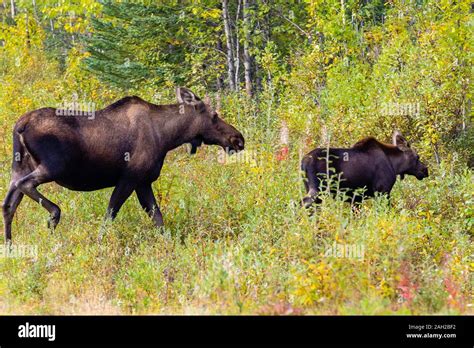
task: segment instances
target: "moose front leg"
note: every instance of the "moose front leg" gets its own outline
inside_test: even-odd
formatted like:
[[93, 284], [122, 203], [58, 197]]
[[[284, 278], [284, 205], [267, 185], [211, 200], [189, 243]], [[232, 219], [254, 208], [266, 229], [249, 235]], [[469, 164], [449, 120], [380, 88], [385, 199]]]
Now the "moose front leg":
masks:
[[319, 191], [310, 189], [307, 194], [302, 200], [301, 205], [305, 208], [309, 208], [313, 205], [317, 205], [321, 204], [322, 201], [321, 200], [318, 196], [319, 195]]
[[132, 193], [134, 191], [135, 187], [134, 183], [129, 181], [120, 181], [115, 188], [110, 199], [109, 204], [107, 209], [106, 218], [110, 218], [112, 221], [116, 216], [122, 206]]
[[351, 208], [353, 213], [359, 214], [360, 212], [360, 211], [364, 197], [363, 195], [357, 193], [353, 193], [351, 200]]
[[396, 175], [394, 175], [393, 178], [389, 179], [381, 180], [383, 179], [376, 180], [376, 181], [373, 186], [373, 192], [379, 195], [383, 195], [387, 197], [388, 202], [388, 206], [391, 207], [393, 206], [391, 198], [391, 191], [396, 180]]
[[136, 190], [135, 190], [140, 203], [142, 207], [145, 211], [152, 219], [156, 227], [162, 227], [164, 224], [162, 215], [160, 210], [156, 202], [153, 192], [152, 187], [150, 183], [139, 186]]

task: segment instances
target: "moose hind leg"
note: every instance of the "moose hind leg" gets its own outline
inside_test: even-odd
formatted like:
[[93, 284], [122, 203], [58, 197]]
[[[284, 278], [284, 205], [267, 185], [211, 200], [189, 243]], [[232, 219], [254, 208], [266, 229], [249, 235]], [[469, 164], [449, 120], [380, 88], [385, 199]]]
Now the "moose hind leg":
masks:
[[12, 221], [17, 208], [21, 201], [24, 195], [20, 190], [16, 188], [13, 182], [10, 186], [9, 190], [2, 205], [3, 214], [4, 220], [5, 225], [4, 226], [5, 243], [10, 243], [11, 241]]
[[60, 208], [54, 203], [49, 200], [35, 188], [41, 184], [53, 181], [48, 174], [46, 169], [42, 166], [38, 166], [34, 171], [22, 178], [18, 180], [15, 184], [18, 189], [24, 194], [36, 201], [50, 213], [50, 218], [48, 222], [48, 227], [54, 229], [59, 222], [60, 218], [61, 212]]

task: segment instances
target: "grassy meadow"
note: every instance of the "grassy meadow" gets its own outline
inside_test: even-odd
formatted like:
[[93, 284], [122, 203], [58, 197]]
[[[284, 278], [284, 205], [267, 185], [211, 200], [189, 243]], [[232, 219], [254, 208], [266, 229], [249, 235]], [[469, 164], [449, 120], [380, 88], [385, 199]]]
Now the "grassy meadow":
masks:
[[[180, 314], [394, 314], [470, 313], [472, 309], [472, 235], [473, 173], [455, 162], [442, 162], [440, 166], [430, 166], [431, 176], [421, 182], [410, 176], [395, 185], [391, 209], [383, 197], [366, 201], [359, 212], [353, 212], [349, 205], [338, 199], [326, 198], [319, 211], [311, 217], [296, 204], [304, 192], [299, 169], [299, 151], [291, 148], [288, 160], [278, 161], [271, 146], [256, 145], [249, 139], [247, 153], [252, 151], [255, 160], [221, 164], [217, 148], [201, 147], [196, 156], [189, 156], [183, 147], [170, 153], [160, 178], [153, 186], [164, 215], [166, 231], [156, 230], [133, 196], [126, 203], [115, 221], [104, 223], [103, 217], [112, 189], [88, 193], [72, 192], [52, 184], [43, 185], [41, 191], [62, 208], [62, 220], [54, 232], [46, 228], [47, 212], [30, 199], [24, 198], [15, 218], [13, 236], [15, 244], [38, 245], [38, 258], [0, 258], [0, 312], [5, 313], [80, 314], [140, 314], [155, 313]], [[2, 152], [2, 175], [0, 195], [5, 195], [9, 179], [9, 153]], [[357, 246], [359, 254], [338, 255], [333, 245]]]
[[[218, 147], [203, 146], [191, 157], [183, 146], [169, 153], [160, 177], [152, 186], [165, 219], [165, 230], [155, 229], [133, 194], [113, 222], [103, 220], [112, 188], [86, 193], [69, 191], [53, 183], [40, 186], [39, 191], [62, 208], [61, 221], [54, 232], [47, 228], [48, 211], [25, 196], [15, 216], [13, 226], [13, 245], [37, 247], [36, 257], [5, 257], [5, 248], [0, 256], [0, 314], [259, 314], [263, 315], [348, 314], [473, 314], [474, 140], [472, 117], [472, 14], [470, 1], [312, 1], [297, 2], [277, 1], [274, 8], [265, 1], [254, 0], [249, 23], [232, 1], [228, 10], [233, 19], [233, 41], [224, 35], [221, 1], [177, 1], [150, 2], [77, 0], [29, 2], [17, 0], [17, 14], [0, 4], [0, 200], [5, 197], [10, 179], [13, 125], [23, 113], [45, 106], [56, 107], [74, 99], [99, 109], [129, 94], [159, 104], [175, 102], [174, 88], [186, 85], [201, 97], [209, 95], [225, 120], [241, 131], [246, 140], [246, 151], [224, 163]], [[385, 197], [365, 201], [357, 212], [339, 198], [324, 197], [320, 208], [311, 216], [298, 206], [304, 192], [300, 162], [302, 156], [318, 146], [348, 147], [367, 135], [389, 143], [394, 129], [400, 129], [429, 168], [430, 176], [421, 181], [409, 176], [395, 184], [390, 205]], [[247, 49], [252, 58], [237, 56], [236, 86], [229, 81], [226, 42], [236, 43], [237, 53]], [[280, 131], [284, 124], [288, 129], [288, 154], [284, 152]], [[253, 80], [244, 82], [244, 59], [252, 68]], [[242, 25], [249, 25], [254, 39], [249, 42]], [[253, 94], [244, 91], [248, 84]]]

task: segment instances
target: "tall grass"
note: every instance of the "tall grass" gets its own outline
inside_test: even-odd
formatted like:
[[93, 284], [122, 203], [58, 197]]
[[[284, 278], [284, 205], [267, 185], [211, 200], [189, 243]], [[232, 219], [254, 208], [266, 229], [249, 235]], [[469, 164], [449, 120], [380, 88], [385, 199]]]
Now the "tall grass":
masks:
[[[156, 230], [133, 196], [127, 201], [114, 222], [103, 222], [111, 188], [88, 193], [72, 192], [53, 184], [42, 185], [39, 190], [62, 208], [62, 220], [55, 231], [47, 229], [48, 212], [30, 199], [25, 197], [17, 212], [13, 227], [14, 244], [38, 246], [38, 256], [33, 258], [0, 258], [0, 313], [80, 313], [93, 314], [116, 313], [335, 314], [391, 314], [472, 313], [472, 294], [474, 203], [474, 174], [465, 166], [463, 156], [446, 155], [439, 166], [433, 158], [422, 158], [429, 163], [430, 177], [420, 182], [411, 176], [395, 185], [390, 206], [384, 197], [366, 201], [356, 213], [339, 198], [324, 197], [321, 207], [311, 216], [298, 206], [303, 194], [300, 161], [302, 155], [320, 143], [319, 124], [314, 117], [310, 128], [298, 121], [310, 107], [293, 101], [277, 100], [271, 91], [265, 91], [257, 104], [233, 95], [222, 99], [222, 112], [226, 120], [236, 126], [246, 137], [246, 152], [252, 156], [222, 165], [217, 147], [201, 147], [196, 156], [189, 156], [182, 147], [169, 154], [160, 178], [153, 187], [164, 216], [166, 227], [164, 231]], [[3, 77], [0, 92], [0, 135], [4, 141], [0, 149], [0, 198], [5, 196], [10, 178], [11, 146], [11, 129], [21, 113], [40, 107], [59, 105], [62, 96], [70, 96], [68, 88], [79, 88], [74, 81], [63, 84], [54, 69], [40, 67], [41, 61], [32, 56], [23, 76], [17, 71]], [[277, 160], [279, 120], [291, 117], [289, 158]], [[91, 99], [100, 107], [112, 99], [110, 90], [104, 90], [91, 83]], [[340, 146], [358, 141], [346, 127], [335, 135], [332, 145]], [[373, 134], [360, 117], [355, 132], [384, 138], [382, 134]], [[279, 108], [278, 103], [292, 103], [296, 108]], [[356, 254], [346, 254], [345, 250], [358, 250]], [[337, 128], [338, 124], [329, 124], [328, 130]], [[27, 71], [37, 71], [42, 73], [34, 76]]]
[[[169, 154], [160, 178], [153, 186], [165, 218], [166, 229], [162, 232], [154, 228], [134, 196], [127, 202], [114, 222], [104, 222], [103, 217], [112, 189], [86, 193], [72, 192], [52, 184], [43, 185], [40, 190], [63, 209], [62, 221], [54, 232], [46, 228], [47, 212], [29, 198], [24, 199], [15, 218], [13, 236], [15, 244], [38, 245], [38, 258], [0, 258], [0, 312], [5, 313], [137, 313], [313, 314], [472, 313], [472, 273], [473, 173], [457, 162], [444, 162], [439, 166], [431, 166], [431, 176], [422, 182], [410, 177], [396, 184], [392, 196], [392, 208], [383, 197], [366, 201], [357, 213], [339, 199], [325, 198], [320, 208], [311, 216], [297, 205], [304, 191], [299, 168], [299, 148], [291, 148], [288, 160], [276, 161], [274, 141], [255, 143], [247, 136], [248, 151], [253, 149], [258, 156], [257, 165], [243, 161], [224, 165], [218, 162], [218, 148], [202, 147], [196, 156], [190, 157], [182, 147]], [[0, 196], [5, 196], [9, 178], [8, 160], [4, 154], [0, 190]], [[350, 246], [362, 247], [363, 257], [327, 251]], [[235, 118], [235, 123], [246, 132], [249, 121]]]

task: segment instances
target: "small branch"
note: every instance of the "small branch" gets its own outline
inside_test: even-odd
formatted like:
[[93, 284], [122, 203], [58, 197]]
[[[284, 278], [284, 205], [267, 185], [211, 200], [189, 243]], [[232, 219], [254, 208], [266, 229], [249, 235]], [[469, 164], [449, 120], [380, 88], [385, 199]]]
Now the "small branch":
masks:
[[312, 42], [312, 35], [304, 30], [297, 24], [290, 19], [285, 16], [279, 10], [278, 14], [279, 16], [287, 21], [300, 31], [303, 34], [307, 37], [310, 42]]

